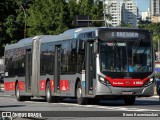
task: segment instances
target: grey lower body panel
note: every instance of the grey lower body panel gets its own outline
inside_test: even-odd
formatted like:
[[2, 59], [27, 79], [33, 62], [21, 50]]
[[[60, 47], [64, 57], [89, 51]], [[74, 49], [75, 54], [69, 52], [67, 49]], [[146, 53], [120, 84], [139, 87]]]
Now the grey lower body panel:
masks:
[[116, 96], [120, 96], [125, 95], [122, 93], [128, 92], [133, 93], [132, 95], [144, 97], [142, 96], [152, 96], [154, 93], [154, 83], [146, 87], [119, 87], [107, 86], [97, 81], [97, 84], [95, 96], [102, 96], [100, 95], [105, 96], [105, 95], [108, 96], [114, 95]]

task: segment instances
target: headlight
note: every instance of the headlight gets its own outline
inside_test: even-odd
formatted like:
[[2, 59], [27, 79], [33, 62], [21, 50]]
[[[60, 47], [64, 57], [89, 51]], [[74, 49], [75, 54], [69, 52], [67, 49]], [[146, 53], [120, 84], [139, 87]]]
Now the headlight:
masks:
[[150, 78], [150, 82], [153, 82], [155, 80], [152, 78]]
[[111, 85], [108, 80], [107, 80], [104, 78], [100, 76], [99, 75], [99, 80], [102, 84], [110, 86]]
[[154, 79], [152, 78], [150, 78], [145, 84], [144, 86], [146, 87], [150, 85], [154, 82]]
[[102, 77], [100, 77], [100, 80], [104, 82], [106, 80]]

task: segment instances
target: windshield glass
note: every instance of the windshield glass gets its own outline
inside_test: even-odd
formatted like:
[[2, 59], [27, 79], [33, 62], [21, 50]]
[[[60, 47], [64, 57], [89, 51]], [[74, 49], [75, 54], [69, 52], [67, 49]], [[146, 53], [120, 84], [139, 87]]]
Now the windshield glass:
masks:
[[117, 42], [115, 39], [114, 41], [101, 41], [100, 44], [100, 63], [101, 71], [104, 72], [152, 72], [152, 55], [150, 43], [149, 41], [146, 42], [142, 40], [137, 40], [121, 41]]

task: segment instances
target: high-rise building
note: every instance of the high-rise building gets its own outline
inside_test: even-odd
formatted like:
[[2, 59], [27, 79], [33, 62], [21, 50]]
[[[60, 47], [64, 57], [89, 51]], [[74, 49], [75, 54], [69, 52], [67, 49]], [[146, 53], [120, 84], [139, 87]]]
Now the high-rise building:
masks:
[[110, 25], [117, 27], [115, 26], [119, 26], [123, 23], [124, 24], [129, 24], [133, 27], [136, 27], [137, 25], [137, 3], [133, 0], [103, 0], [105, 3], [106, 14], [111, 16], [112, 18], [112, 20], [108, 20], [110, 19], [106, 18], [107, 19], [107, 23], [112, 24]]
[[145, 21], [149, 19], [149, 12], [145, 11], [147, 12], [142, 12], [142, 21]]
[[152, 22], [160, 22], [160, 0], [150, 0], [150, 17]]
[[154, 15], [155, 16], [160, 14], [160, 0], [150, 0], [150, 11], [151, 19]]
[[141, 17], [142, 22], [143, 21], [147, 21], [145, 20], [150, 21], [151, 21], [150, 14], [150, 9], [148, 7], [148, 11], [143, 11]]
[[137, 25], [137, 20], [138, 10], [137, 3], [135, 1], [131, 0], [124, 0], [123, 2], [122, 11], [123, 9], [122, 14], [123, 17], [121, 18], [124, 20], [122, 20], [124, 24], [129, 24], [133, 27], [136, 27]]
[[[120, 0], [105, 0], [105, 4], [106, 14], [107, 23], [112, 25], [113, 26], [120, 26], [121, 25], [122, 15], [122, 1]], [[108, 17], [110, 16], [112, 18], [111, 21]]]

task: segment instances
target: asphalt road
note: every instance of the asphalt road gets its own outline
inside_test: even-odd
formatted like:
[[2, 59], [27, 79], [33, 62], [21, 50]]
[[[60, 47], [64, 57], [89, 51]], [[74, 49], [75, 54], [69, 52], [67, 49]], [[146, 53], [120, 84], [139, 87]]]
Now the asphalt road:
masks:
[[[2, 113], [3, 111], [3, 116], [5, 116], [7, 112], [11, 113], [13, 117], [17, 120], [29, 120], [34, 118], [32, 117], [38, 117], [33, 119], [44, 120], [52, 120], [54, 117], [54, 120], [70, 120], [70, 119], [74, 120], [89, 119], [95, 120], [106, 119], [108, 120], [113, 119], [111, 120], [118, 119], [118, 120], [125, 119], [127, 120], [132, 119], [130, 120], [137, 119], [146, 119], [144, 120], [151, 119], [155, 119], [160, 120], [160, 105], [159, 98], [157, 97], [141, 98], [137, 98], [135, 103], [134, 105], [126, 106], [122, 100], [115, 101], [107, 100], [100, 101], [100, 103], [95, 105], [92, 104], [88, 105], [79, 105], [77, 104], [75, 99], [66, 99], [61, 103], [47, 103], [44, 99], [40, 98], [33, 98], [31, 101], [19, 102], [16, 100], [15, 96], [9, 96], [2, 92], [0, 92], [0, 114], [1, 118], [0, 120], [2, 119]], [[20, 117], [25, 117], [23, 118]]]

